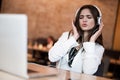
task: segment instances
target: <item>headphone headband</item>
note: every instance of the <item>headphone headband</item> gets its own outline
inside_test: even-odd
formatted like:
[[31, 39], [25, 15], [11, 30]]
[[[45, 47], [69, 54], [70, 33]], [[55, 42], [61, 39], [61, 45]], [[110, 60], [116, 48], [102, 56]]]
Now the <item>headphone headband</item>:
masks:
[[98, 10], [100, 17], [102, 17], [102, 13], [100, 9], [95, 5], [93, 6]]
[[76, 17], [78, 12], [80, 9], [79, 7], [76, 11], [75, 16]]
[[98, 18], [98, 25], [100, 25], [102, 16], [102, 13], [100, 9], [95, 5], [94, 6], [98, 11], [100, 16]]
[[[93, 6], [98, 10], [100, 17], [102, 17], [102, 13], [100, 9], [95, 5]], [[76, 16], [80, 8], [78, 8], [75, 14], [75, 16]]]

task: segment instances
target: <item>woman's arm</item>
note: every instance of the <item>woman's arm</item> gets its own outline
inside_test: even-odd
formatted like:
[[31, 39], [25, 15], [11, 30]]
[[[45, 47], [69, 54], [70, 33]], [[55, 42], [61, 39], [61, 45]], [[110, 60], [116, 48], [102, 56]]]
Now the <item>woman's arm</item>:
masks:
[[49, 59], [51, 62], [55, 62], [62, 58], [67, 52], [70, 48], [75, 46], [78, 45], [78, 44], [75, 39], [75, 38], [71, 36], [68, 40], [68, 36], [69, 32], [64, 32], [66, 33], [63, 33], [61, 37], [59, 39], [49, 51]]
[[100, 44], [96, 44], [93, 42], [84, 42], [83, 45], [85, 51], [83, 61], [83, 73], [89, 74], [93, 74], [97, 71], [99, 64], [100, 66], [101, 61], [104, 51], [104, 50], [103, 46], [99, 45]]

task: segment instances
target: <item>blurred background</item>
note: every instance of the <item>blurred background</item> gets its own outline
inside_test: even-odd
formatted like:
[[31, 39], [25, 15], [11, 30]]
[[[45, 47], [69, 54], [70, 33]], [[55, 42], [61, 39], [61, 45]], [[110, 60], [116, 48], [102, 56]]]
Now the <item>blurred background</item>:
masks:
[[[104, 22], [103, 37], [104, 46], [106, 50], [105, 51], [105, 56], [104, 61], [107, 66], [105, 66], [105, 72], [104, 76], [106, 77], [115, 78], [120, 78], [120, 36], [120, 0], [0, 0], [0, 13], [21, 14], [26, 14], [28, 17], [28, 44], [30, 45], [29, 48], [29, 52], [32, 53], [32, 58], [36, 58], [37, 55], [37, 60], [40, 59], [40, 50], [39, 52], [32, 48], [31, 50], [31, 45], [35, 47], [33, 48], [39, 47], [40, 49], [43, 48], [46, 53], [50, 48], [50, 46], [46, 48], [44, 48], [45, 45], [46, 47], [49, 41], [47, 39], [51, 36], [52, 36], [53, 44], [52, 42], [52, 46], [56, 40], [57, 41], [58, 39], [64, 31], [68, 31], [71, 30], [71, 23], [74, 18], [76, 10], [80, 7], [85, 4], [92, 4], [97, 6], [101, 9], [103, 22]], [[48, 59], [47, 60], [46, 57], [48, 55], [44, 55], [44, 60], [46, 63], [46, 60], [48, 61], [45, 65], [49, 65], [50, 63]], [[41, 45], [38, 44], [43, 44]]]

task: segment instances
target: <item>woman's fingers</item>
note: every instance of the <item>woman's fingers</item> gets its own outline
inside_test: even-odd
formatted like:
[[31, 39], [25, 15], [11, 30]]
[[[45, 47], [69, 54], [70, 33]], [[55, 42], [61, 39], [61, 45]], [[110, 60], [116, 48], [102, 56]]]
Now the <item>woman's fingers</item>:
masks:
[[79, 34], [75, 25], [74, 24], [73, 20], [72, 22], [73, 34], [74, 38], [77, 40], [79, 38]]
[[95, 42], [97, 38], [101, 35], [102, 31], [104, 25], [102, 21], [99, 27], [98, 31], [94, 32], [96, 33], [92, 35], [90, 39], [91, 42]]

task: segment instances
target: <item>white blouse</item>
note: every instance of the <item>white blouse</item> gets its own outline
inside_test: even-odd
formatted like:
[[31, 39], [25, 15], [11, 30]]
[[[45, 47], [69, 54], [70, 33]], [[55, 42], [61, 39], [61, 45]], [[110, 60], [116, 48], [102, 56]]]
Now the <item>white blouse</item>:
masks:
[[[49, 51], [49, 60], [52, 62], [58, 62], [58, 63], [57, 67], [62, 69], [69, 70], [80, 73], [90, 74], [94, 74], [97, 70], [99, 65], [100, 65], [101, 61], [104, 51], [103, 45], [102, 47], [100, 44], [92, 42], [85, 42], [83, 43], [83, 47], [79, 50], [76, 56], [75, 56], [71, 66], [73, 67], [69, 67], [68, 64], [68, 53], [66, 52], [69, 52], [71, 48], [79, 45], [73, 36], [70, 36], [68, 39], [68, 36], [69, 32], [64, 32], [57, 42], [54, 45]], [[83, 49], [84, 47], [84, 51], [82, 51]]]

